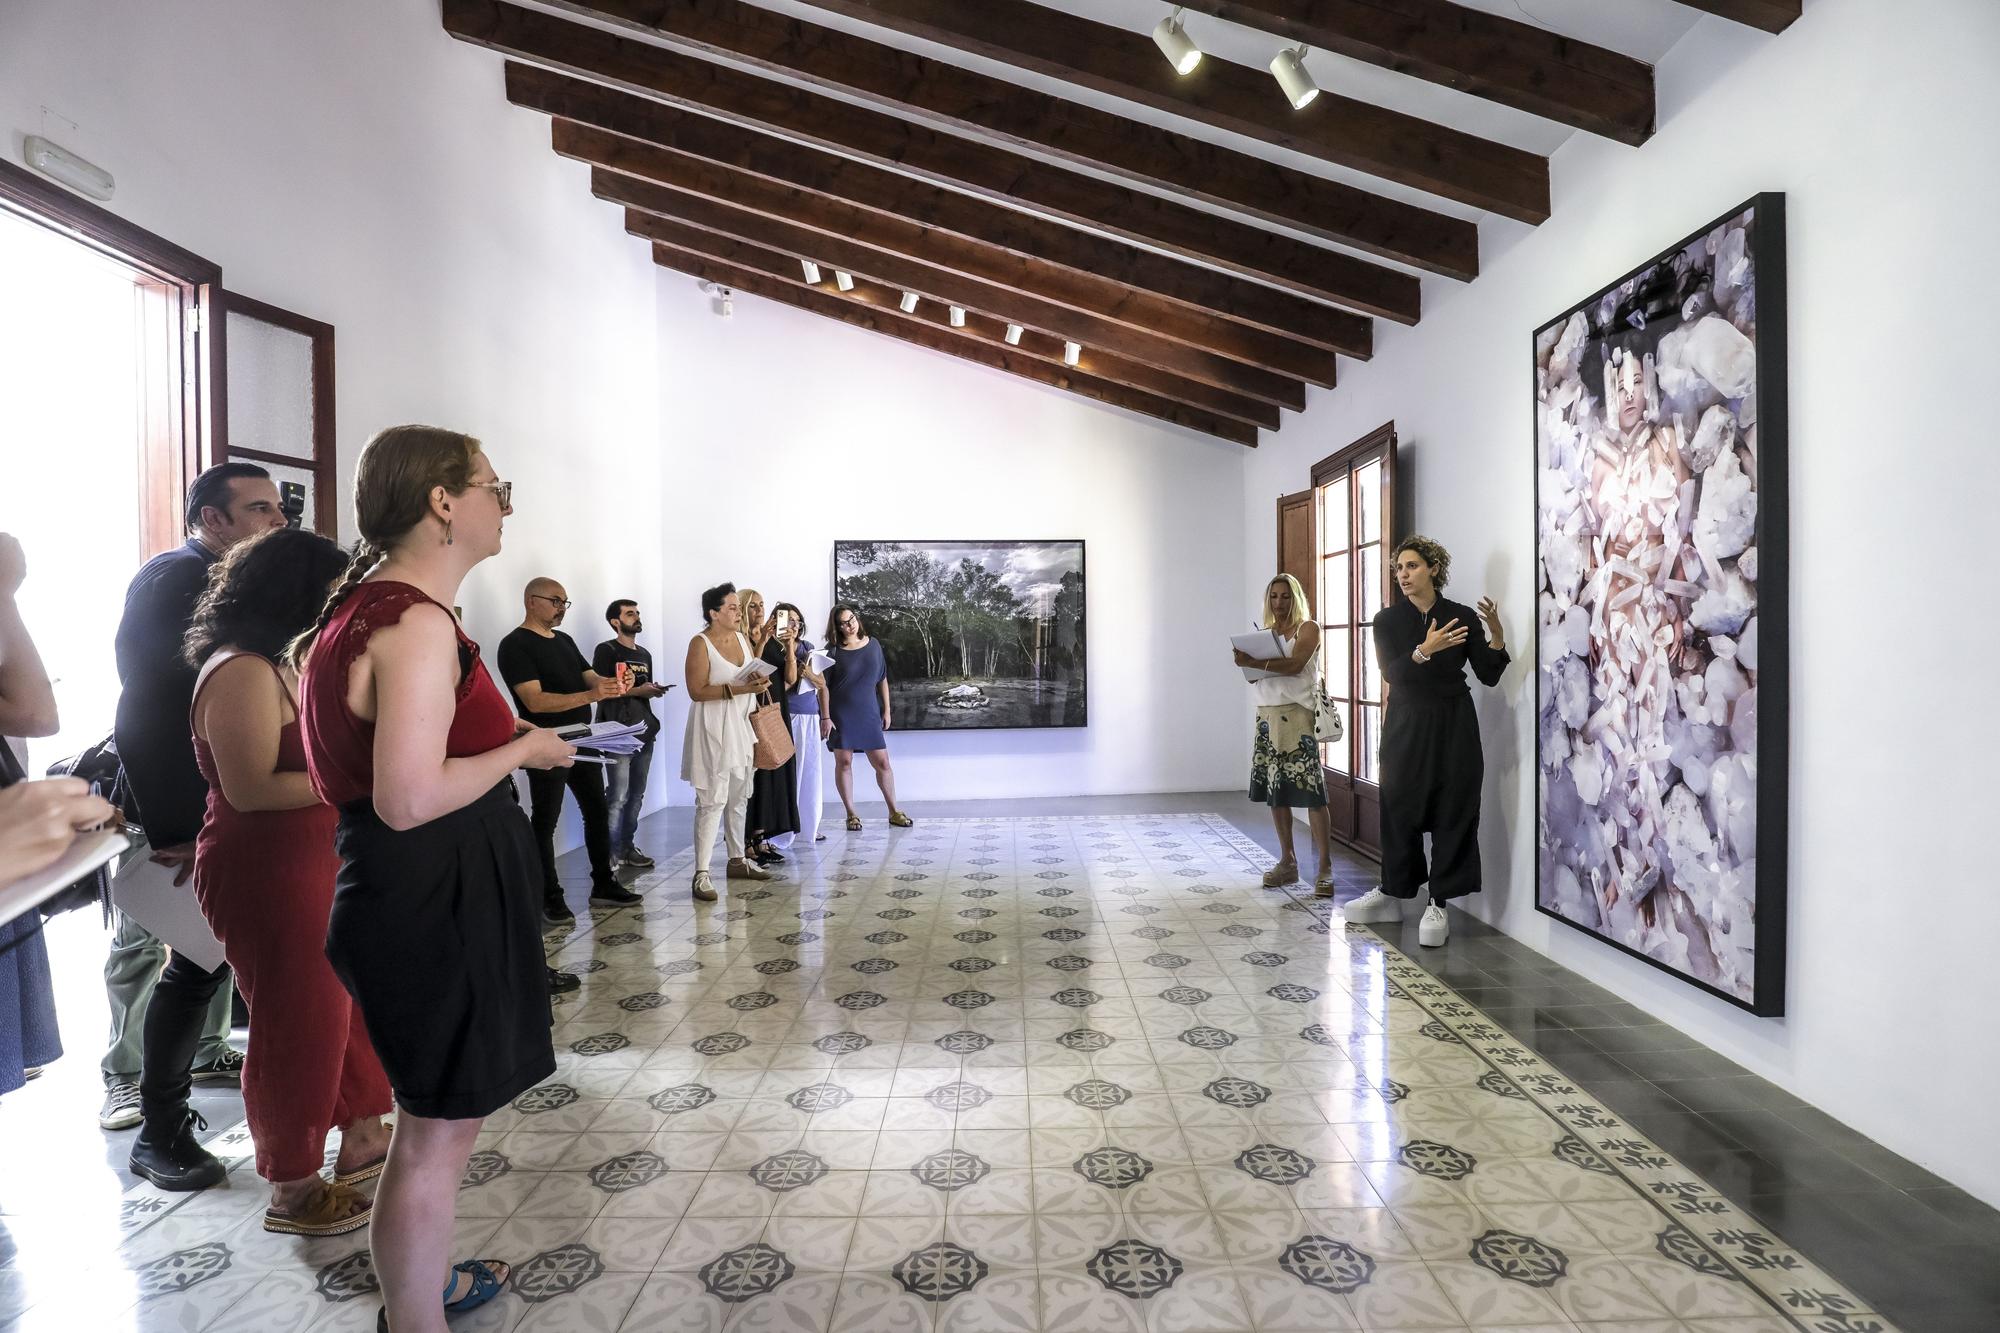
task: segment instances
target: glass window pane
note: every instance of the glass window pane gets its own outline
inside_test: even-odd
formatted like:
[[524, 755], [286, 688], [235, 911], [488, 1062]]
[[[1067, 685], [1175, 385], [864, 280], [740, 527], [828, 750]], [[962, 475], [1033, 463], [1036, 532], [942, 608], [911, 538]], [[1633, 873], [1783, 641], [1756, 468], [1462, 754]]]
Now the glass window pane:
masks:
[[1350, 683], [1350, 653], [1352, 646], [1349, 629], [1336, 627], [1322, 627], [1322, 651], [1323, 683], [1328, 695], [1337, 700], [1348, 698]]
[[1327, 556], [1321, 563], [1318, 615], [1323, 624], [1343, 625], [1349, 623], [1350, 601], [1350, 564], [1346, 554]]
[[1319, 528], [1322, 555], [1345, 551], [1349, 545], [1350, 481], [1347, 473], [1319, 487], [1321, 510]]
[[1379, 750], [1381, 738], [1381, 709], [1379, 705], [1363, 705], [1358, 708], [1361, 738], [1360, 771], [1358, 775], [1362, 780], [1379, 783]]
[[1382, 696], [1382, 676], [1374, 645], [1371, 627], [1363, 626], [1357, 629], [1359, 641], [1358, 646], [1362, 661], [1362, 696], [1364, 700], [1379, 702]]
[[[1323, 766], [1336, 773], [1347, 774], [1351, 772], [1349, 755], [1352, 742], [1352, 735], [1344, 735], [1340, 741], [1321, 745]], [[1341, 704], [1341, 711], [1344, 723], [1351, 727], [1352, 710], [1347, 704]]]
[[1360, 507], [1360, 542], [1379, 541], [1383, 538], [1381, 510], [1383, 471], [1381, 463], [1378, 459], [1363, 466], [1355, 475]]
[[1360, 598], [1360, 619], [1369, 622], [1384, 605], [1383, 547], [1380, 543], [1363, 547], [1359, 553], [1362, 584]]

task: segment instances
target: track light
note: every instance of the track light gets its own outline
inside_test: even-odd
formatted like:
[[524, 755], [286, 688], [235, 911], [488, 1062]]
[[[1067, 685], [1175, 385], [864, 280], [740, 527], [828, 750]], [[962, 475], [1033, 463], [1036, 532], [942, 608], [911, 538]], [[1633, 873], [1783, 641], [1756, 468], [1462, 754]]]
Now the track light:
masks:
[[900, 301], [900, 308], [905, 314], [914, 313], [917, 308], [919, 301], [918, 295], [914, 292], [904, 291]]
[[1193, 71], [1201, 61], [1203, 53], [1187, 35], [1180, 17], [1183, 8], [1177, 6], [1172, 13], [1155, 27], [1152, 34], [1153, 40], [1178, 75], [1185, 76]]
[[1024, 333], [1023, 327], [1017, 324], [1009, 323], [1006, 329], [1005, 342], [1010, 345], [1018, 345]]
[[847, 292], [852, 290], [854, 286], [854, 281], [851, 275], [845, 271], [835, 270], [835, 281], [838, 291]]
[[1309, 48], [1303, 43], [1296, 48], [1281, 50], [1271, 63], [1269, 67], [1294, 110], [1302, 110], [1319, 95], [1320, 90], [1305, 67], [1303, 62]]
[[1079, 364], [1081, 349], [1080, 344], [1073, 341], [1065, 341], [1063, 359], [1067, 366], [1075, 367]]
[[801, 264], [805, 282], [809, 285], [816, 285], [821, 281], [822, 273], [816, 262], [809, 260], [801, 260]]
[[958, 328], [964, 327], [966, 322], [966, 311], [962, 308], [955, 305], [949, 307], [949, 323], [951, 327]]

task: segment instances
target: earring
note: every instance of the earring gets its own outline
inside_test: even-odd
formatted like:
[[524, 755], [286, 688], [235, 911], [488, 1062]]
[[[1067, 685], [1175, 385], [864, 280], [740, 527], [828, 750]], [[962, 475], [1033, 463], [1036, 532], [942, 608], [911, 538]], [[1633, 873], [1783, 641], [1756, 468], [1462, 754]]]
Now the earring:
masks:
[[452, 529], [452, 521], [447, 518], [446, 525], [446, 540], [445, 544], [449, 546], [453, 544], [454, 540]]

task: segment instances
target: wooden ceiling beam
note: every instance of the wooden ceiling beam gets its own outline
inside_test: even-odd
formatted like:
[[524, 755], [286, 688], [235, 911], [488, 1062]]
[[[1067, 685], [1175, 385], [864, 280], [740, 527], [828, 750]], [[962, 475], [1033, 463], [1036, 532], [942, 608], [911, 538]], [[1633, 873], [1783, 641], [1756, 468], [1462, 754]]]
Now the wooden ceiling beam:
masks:
[[[772, 280], [905, 316], [900, 308], [901, 290], [860, 277], [849, 292], [839, 292], [828, 273], [818, 285], [805, 283], [797, 259], [784, 253], [635, 209], [626, 210], [626, 229], [639, 238], [756, 272]], [[1275, 407], [1176, 376], [1096, 347], [1081, 350], [1077, 368], [1100, 379], [1242, 424], [1276, 431], [1280, 414]], [[930, 324], [951, 335], [982, 342], [1070, 370], [1063, 362], [1065, 340], [1025, 329], [1017, 346], [1006, 344], [1007, 322], [967, 310], [964, 326], [951, 326], [946, 306], [929, 301], [906, 317]]]
[[1065, 224], [714, 118], [648, 101], [642, 124], [620, 116], [619, 124], [642, 132], [628, 135], [557, 118], [552, 124], [558, 153], [591, 145], [577, 154], [635, 175], [649, 150], [665, 149], [894, 217], [919, 220], [929, 229], [993, 246], [1014, 255], [1096, 275], [1180, 305], [1330, 351], [1365, 359], [1372, 353], [1372, 324], [1367, 318], [1231, 275], [1090, 233]]
[[[1307, 108], [1295, 110], [1266, 70], [1207, 56], [1189, 76], [1178, 76], [1146, 34], [1026, 0], [808, 0], [816, 7], [1160, 110], [1205, 125], [1531, 224], [1546, 220], [1549, 212], [1549, 165], [1545, 157], [1322, 88]], [[657, 31], [670, 36], [701, 28], [682, 17], [683, 12], [709, 8], [703, 0], [667, 6], [649, 4]], [[960, 123], [965, 112], [933, 93], [904, 91], [905, 105]], [[635, 0], [576, 0], [595, 12], [630, 12]], [[977, 93], [988, 100], [1011, 84], [981, 79]], [[983, 112], [981, 128], [996, 128], [1015, 116]], [[951, 81], [980, 78], [954, 68]], [[839, 33], [831, 39], [844, 45], [862, 40]], [[831, 73], [831, 62], [821, 59], [808, 66]], [[881, 95], [880, 87], [868, 82], [859, 89]], [[807, 28], [817, 47], [824, 48], [819, 34]]]
[[1515, 19], [1444, 0], [1180, 0], [1185, 8], [1447, 87], [1635, 146], [1649, 140], [1656, 126], [1653, 70], [1645, 62]]
[[1334, 387], [1335, 354], [1181, 306], [1140, 290], [943, 233], [916, 222], [876, 213], [713, 163], [568, 122], [555, 121], [552, 130], [556, 151], [635, 179], [697, 195], [766, 217], [946, 270], [1085, 313], [1321, 387]]
[[797, 261], [808, 260], [927, 298], [1128, 357], [1166, 372], [1293, 411], [1304, 410], [1304, 383], [1161, 337], [921, 262], [759, 215], [734, 206], [593, 167], [590, 186], [597, 197], [783, 253]]
[[1257, 444], [1257, 427], [1219, 417], [1067, 367], [1053, 366], [1003, 346], [997, 348], [892, 310], [884, 310], [789, 284], [754, 271], [663, 244], [653, 245], [655, 264], [705, 281], [876, 332], [1026, 379], [1252, 448]]
[[[1415, 282], [1406, 275], [1208, 213], [878, 111], [497, 0], [444, 0], [445, 29], [462, 40], [739, 121], [761, 124], [819, 145], [1017, 201], [1078, 223], [1198, 257], [1285, 287], [1341, 303], [1356, 282], [1383, 293]], [[1012, 142], [1436, 273], [1468, 280], [1478, 272], [1476, 224], [1007, 84], [868, 43], [889, 65], [850, 58], [846, 44], [819, 55], [833, 36], [755, 9], [760, 20], [749, 24], [710, 22], [702, 29], [738, 58], [809, 79], [822, 63], [866, 87], [880, 87], [905, 112], [952, 106], [961, 129], [998, 135]], [[654, 11], [644, 0], [616, 0], [642, 17]], [[627, 26], [669, 36], [636, 20]], [[692, 11], [676, 6], [670, 17], [679, 20]], [[673, 39], [695, 45], [677, 28]], [[723, 0], [701, 0], [705, 12]]]
[[1802, 16], [1803, 0], [1680, 0], [1681, 4], [1775, 34], [1783, 31]]

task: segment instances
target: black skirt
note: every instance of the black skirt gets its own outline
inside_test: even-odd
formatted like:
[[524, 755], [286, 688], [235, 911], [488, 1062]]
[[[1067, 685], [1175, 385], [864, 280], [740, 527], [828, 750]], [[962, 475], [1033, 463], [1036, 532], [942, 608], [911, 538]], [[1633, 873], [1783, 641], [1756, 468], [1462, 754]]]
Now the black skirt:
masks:
[[325, 952], [334, 970], [355, 1001], [401, 1108], [425, 1118], [466, 1119], [487, 1116], [553, 1073], [552, 1018], [541, 932], [541, 873], [531, 825], [505, 780], [472, 804], [407, 831], [391, 830], [365, 800], [342, 808], [335, 842], [341, 859]]

